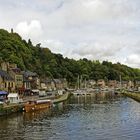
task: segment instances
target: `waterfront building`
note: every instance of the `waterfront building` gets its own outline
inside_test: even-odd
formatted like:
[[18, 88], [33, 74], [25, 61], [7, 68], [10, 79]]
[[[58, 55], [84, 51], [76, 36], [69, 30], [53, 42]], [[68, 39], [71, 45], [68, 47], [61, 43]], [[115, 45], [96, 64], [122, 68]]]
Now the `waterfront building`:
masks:
[[15, 82], [13, 78], [5, 71], [4, 70], [0, 70], [0, 90], [4, 90], [5, 91], [10, 92], [15, 90]]
[[[7, 77], [8, 80], [6, 85], [6, 82], [5, 85], [6, 89], [8, 86], [8, 91], [15, 91], [15, 89], [18, 93], [22, 93], [23, 91], [22, 92], [23, 84], [23, 76], [20, 69], [18, 68], [16, 64], [7, 62], [2, 62], [1, 65], [1, 75], [3, 72], [3, 76], [6, 77]], [[4, 79], [6, 79], [5, 77]]]
[[94, 80], [88, 80], [86, 86], [88, 88], [94, 88], [96, 85], [96, 81]]
[[24, 71], [22, 72], [23, 76], [23, 83], [25, 90], [38, 89], [40, 88], [40, 80], [37, 74], [37, 73], [29, 71]]
[[10, 75], [11, 75], [15, 82], [15, 88], [18, 93], [21, 94], [24, 92], [23, 85], [23, 76], [20, 69], [18, 68], [13, 68], [9, 70]]
[[129, 79], [127, 88], [130, 89], [134, 88], [134, 82], [130, 80]]
[[135, 86], [138, 90], [139, 92], [140, 90], [140, 81], [136, 80], [138, 81], [135, 81]]
[[128, 86], [128, 81], [121, 81], [121, 87], [123, 88], [127, 88]]
[[42, 79], [40, 83], [41, 89], [45, 89], [47, 91], [51, 91], [56, 90], [55, 84], [53, 80], [51, 79], [44, 79], [43, 81]]
[[65, 89], [69, 88], [68, 87], [68, 83], [66, 79], [67, 78], [62, 78], [64, 79], [60, 79], [62, 84], [62, 88]]
[[65, 79], [53, 79], [54, 83], [55, 83], [55, 87], [57, 90], [66, 89], [67, 87], [67, 80]]
[[20, 97], [18, 93], [9, 93], [8, 96], [8, 102], [11, 103], [18, 103], [23, 101], [24, 100], [20, 99]]
[[106, 86], [105, 81], [106, 80], [100, 79], [97, 81], [97, 86], [101, 87], [99, 88], [104, 88]]
[[108, 87], [112, 88], [116, 88], [117, 86], [117, 81], [115, 80], [109, 80], [108, 83]]
[[53, 80], [55, 84], [55, 88], [58, 89], [58, 90], [63, 88], [62, 85], [62, 83], [60, 79], [53, 79]]

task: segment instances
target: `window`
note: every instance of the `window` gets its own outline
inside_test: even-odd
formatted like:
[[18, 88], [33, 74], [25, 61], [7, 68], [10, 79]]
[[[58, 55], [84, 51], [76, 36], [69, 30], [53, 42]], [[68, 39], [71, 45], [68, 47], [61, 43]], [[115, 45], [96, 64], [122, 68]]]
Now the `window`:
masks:
[[7, 83], [5, 81], [5, 89], [7, 87]]
[[12, 81], [11, 86], [13, 89], [13, 83]]

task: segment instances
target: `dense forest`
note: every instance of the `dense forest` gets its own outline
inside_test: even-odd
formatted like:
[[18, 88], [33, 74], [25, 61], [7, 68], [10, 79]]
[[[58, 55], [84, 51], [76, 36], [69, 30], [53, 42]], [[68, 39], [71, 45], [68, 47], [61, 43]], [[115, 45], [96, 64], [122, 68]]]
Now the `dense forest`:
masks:
[[94, 61], [89, 60], [85, 58], [83, 59], [77, 60], [77, 61], [73, 59], [65, 58], [60, 54], [55, 54], [51, 52], [48, 48], [41, 47], [41, 44], [33, 45], [30, 39], [27, 41], [23, 40], [17, 33], [9, 32], [3, 29], [0, 29], [0, 61], [2, 62], [4, 61], [8, 62], [15, 63], [23, 70], [29, 70], [37, 73], [40, 77], [61, 78], [65, 78], [71, 83], [76, 82], [78, 75], [82, 75], [83, 78], [90, 79], [99, 80], [97, 79], [114, 80], [119, 80], [120, 74], [122, 78], [122, 80], [140, 80], [140, 69], [135, 69], [119, 63], [113, 64], [112, 63], [107, 61], [99, 62], [98, 60]]

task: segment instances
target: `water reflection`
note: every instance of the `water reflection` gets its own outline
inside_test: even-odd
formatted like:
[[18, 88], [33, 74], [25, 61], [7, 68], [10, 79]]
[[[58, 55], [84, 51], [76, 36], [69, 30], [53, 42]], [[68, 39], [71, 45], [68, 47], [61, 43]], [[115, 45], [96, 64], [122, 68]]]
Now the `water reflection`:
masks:
[[54, 139], [72, 140], [74, 139], [79, 140], [98, 140], [102, 139], [111, 140], [139, 140], [140, 134], [140, 104], [134, 100], [124, 97], [120, 95], [116, 95], [111, 93], [101, 93], [97, 94], [93, 93], [93, 94], [85, 96], [86, 95], [78, 96], [72, 96], [70, 100], [64, 103], [58, 104], [51, 110], [48, 109], [31, 113], [24, 113], [16, 114], [5, 117], [0, 117], [0, 138], [3, 140], [34, 140], [50, 140]]
[[103, 92], [101, 93], [93, 93], [89, 95], [77, 95], [79, 96], [75, 95], [73, 96], [71, 100], [71, 103], [86, 104], [90, 104], [95, 103], [99, 104], [104, 103], [109, 103], [113, 102], [117, 100], [120, 100], [122, 96], [121, 94], [114, 94], [111, 92], [107, 93]]

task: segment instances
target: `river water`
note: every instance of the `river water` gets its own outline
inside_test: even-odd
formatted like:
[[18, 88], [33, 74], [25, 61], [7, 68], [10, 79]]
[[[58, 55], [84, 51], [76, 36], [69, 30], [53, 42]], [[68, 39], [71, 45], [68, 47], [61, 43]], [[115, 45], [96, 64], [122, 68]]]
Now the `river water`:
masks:
[[44, 110], [39, 112], [31, 113], [22, 113], [10, 115], [6, 117], [0, 117], [0, 140], [140, 140], [140, 104], [132, 99], [124, 97], [120, 95], [116, 95], [109, 93], [99, 93], [97, 94], [93, 93], [92, 95], [84, 96], [85, 95], [79, 96], [74, 96], [67, 102], [56, 105], [53, 109], [49, 110]]

